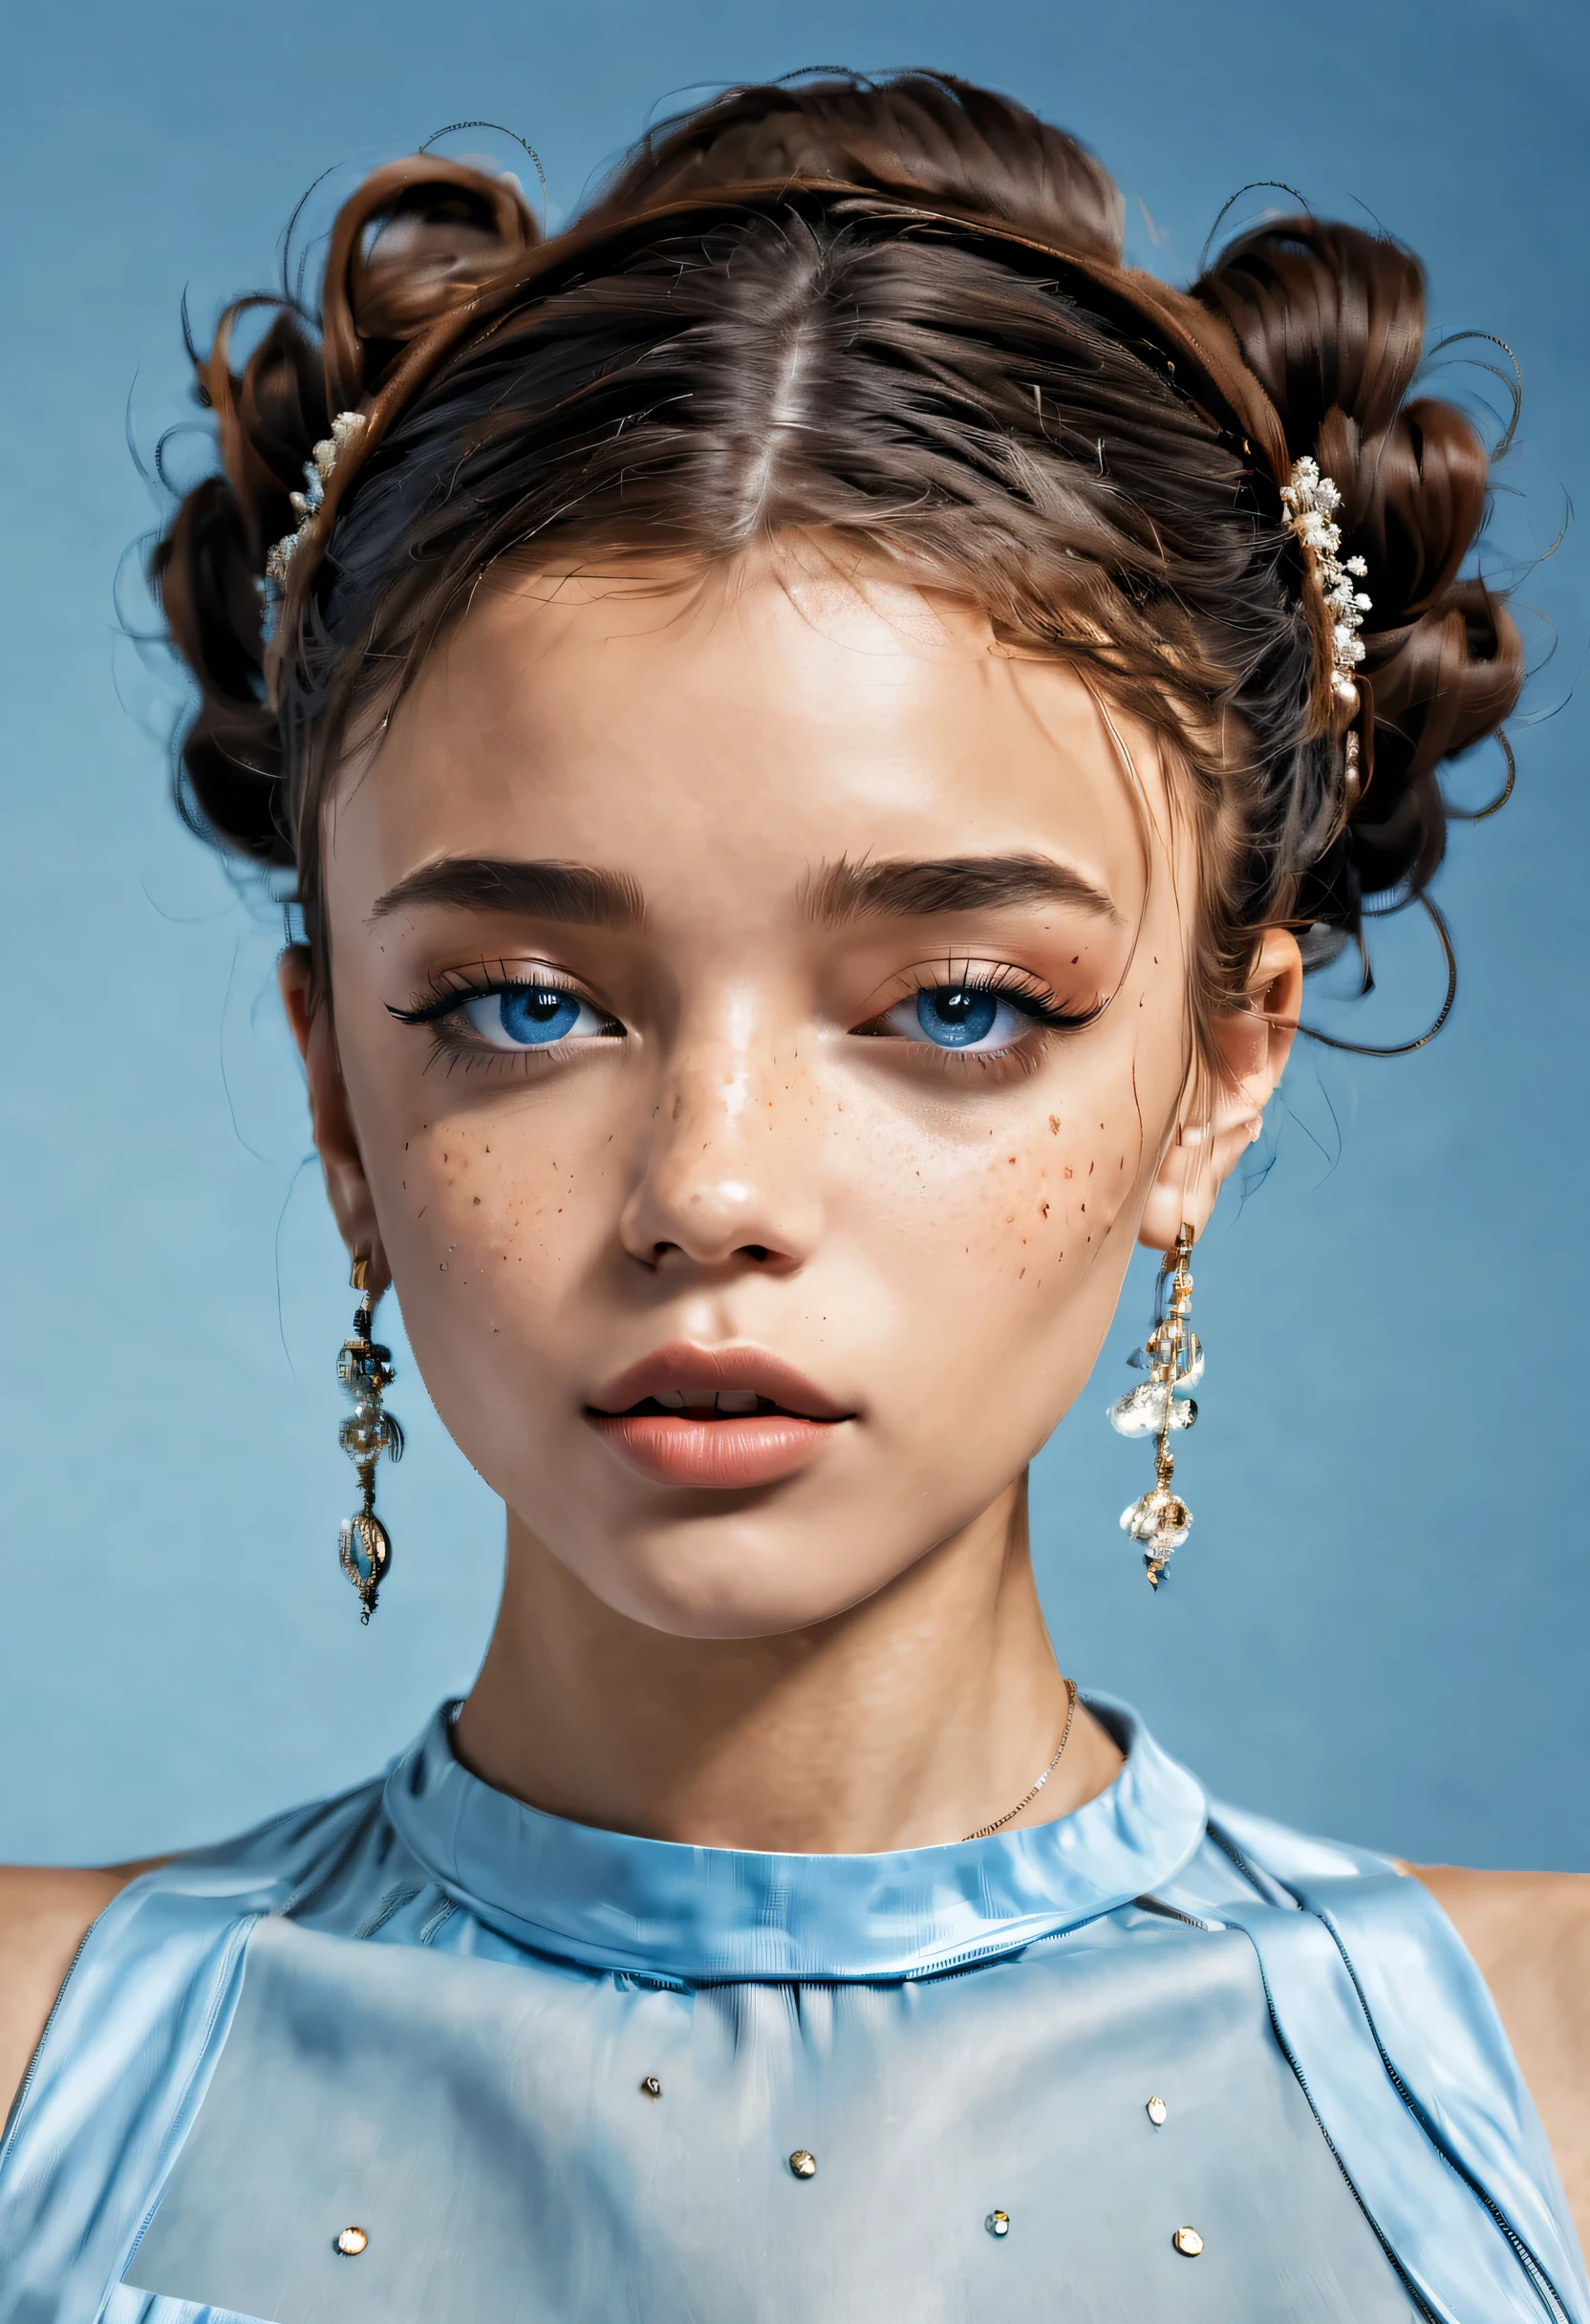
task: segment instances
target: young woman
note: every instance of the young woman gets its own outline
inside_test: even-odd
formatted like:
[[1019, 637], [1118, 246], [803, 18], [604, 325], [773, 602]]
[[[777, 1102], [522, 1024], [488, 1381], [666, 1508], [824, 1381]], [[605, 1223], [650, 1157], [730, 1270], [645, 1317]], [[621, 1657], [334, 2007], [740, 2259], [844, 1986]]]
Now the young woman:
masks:
[[284, 304], [234, 371], [233, 321], [198, 366], [223, 468], [183, 504], [156, 562], [172, 633], [199, 682], [183, 800], [206, 834], [295, 878], [304, 933], [281, 963], [331, 1198], [362, 1296], [342, 1363], [361, 1499], [341, 1549], [367, 1619], [389, 1579], [376, 1463], [396, 1446], [371, 1310], [390, 1285], [442, 1419], [508, 1509], [504, 1604], [477, 1686], [373, 1785], [160, 1867], [13, 1875], [5, 1892], [7, 2070], [21, 2084], [0, 2158], [0, 2317], [6, 2324], [799, 2319], [1133, 2317], [1474, 2324], [1590, 2317], [1568, 2202], [1502, 2025], [1515, 2029], [1570, 2171], [1586, 2170], [1571, 2103], [1588, 1909], [1576, 1883], [1470, 1876], [1448, 1890], [1493, 1972], [1494, 1999], [1425, 1883], [1382, 1860], [1214, 1805], [1123, 1705], [1076, 1695], [1044, 1634], [1027, 1554], [1025, 1468], [1087, 1379], [1135, 1240], [1170, 1254], [1144, 1377], [1120, 1417], [1145, 1439], [1145, 1495], [1125, 1518], [1156, 1587], [1188, 1529], [1172, 1462], [1198, 1361], [1190, 1248], [1277, 1086], [1310, 968], [1356, 939], [1365, 893], [1420, 893], [1442, 855], [1441, 760], [1498, 728], [1520, 686], [1518, 639], [1493, 590], [1461, 572], [1486, 504], [1486, 453], [1455, 410], [1407, 395], [1422, 353], [1421, 271], [1396, 246], [1304, 217], [1242, 237], [1186, 295], [1122, 267], [1115, 189], [1073, 141], [978, 89], [918, 76], [738, 92], [648, 140], [569, 233], [542, 243], [512, 182], [422, 156], [376, 173], [336, 221], [317, 327]]

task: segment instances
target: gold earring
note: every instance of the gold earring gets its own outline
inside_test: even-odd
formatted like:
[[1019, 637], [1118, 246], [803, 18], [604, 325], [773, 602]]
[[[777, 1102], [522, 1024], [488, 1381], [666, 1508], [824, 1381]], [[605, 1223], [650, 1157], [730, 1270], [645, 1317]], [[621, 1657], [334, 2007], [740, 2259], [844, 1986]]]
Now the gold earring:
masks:
[[1148, 1370], [1150, 1378], [1108, 1407], [1108, 1419], [1118, 1433], [1129, 1437], [1156, 1436], [1155, 1484], [1121, 1515], [1120, 1525], [1143, 1549], [1148, 1581], [1157, 1591], [1170, 1555], [1185, 1541], [1193, 1517], [1185, 1501], [1171, 1489], [1174, 1462], [1170, 1447], [1171, 1432], [1194, 1425], [1198, 1407], [1187, 1391], [1199, 1380], [1205, 1365], [1202, 1347], [1189, 1322], [1193, 1280], [1189, 1265], [1193, 1240], [1193, 1227], [1183, 1221], [1174, 1246], [1164, 1256], [1158, 1280], [1153, 1325], [1144, 1345], [1128, 1360], [1134, 1367]]
[[383, 1451], [395, 1461], [401, 1457], [404, 1440], [399, 1422], [382, 1409], [382, 1398], [394, 1376], [389, 1348], [374, 1340], [371, 1331], [376, 1296], [370, 1286], [370, 1257], [362, 1254], [352, 1260], [351, 1284], [361, 1294], [350, 1337], [344, 1342], [337, 1358], [337, 1378], [354, 1401], [354, 1410], [339, 1428], [339, 1444], [355, 1466], [362, 1497], [362, 1509], [341, 1522], [338, 1552], [343, 1570], [361, 1597], [361, 1622], [368, 1625], [391, 1560], [391, 1539], [375, 1508], [375, 1466]]

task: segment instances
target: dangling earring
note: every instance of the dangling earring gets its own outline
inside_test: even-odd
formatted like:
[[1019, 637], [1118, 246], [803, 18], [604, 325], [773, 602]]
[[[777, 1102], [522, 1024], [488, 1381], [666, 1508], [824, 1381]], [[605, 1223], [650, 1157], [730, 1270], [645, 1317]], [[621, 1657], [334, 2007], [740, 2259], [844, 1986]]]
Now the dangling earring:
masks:
[[375, 1473], [376, 1460], [384, 1451], [395, 1461], [401, 1457], [404, 1440], [400, 1424], [382, 1409], [382, 1396], [394, 1378], [389, 1347], [372, 1340], [371, 1329], [376, 1296], [369, 1287], [370, 1259], [362, 1255], [352, 1261], [351, 1285], [361, 1294], [350, 1337], [344, 1342], [337, 1359], [337, 1379], [354, 1400], [354, 1412], [340, 1425], [339, 1443], [356, 1468], [362, 1497], [362, 1510], [342, 1521], [339, 1533], [339, 1561], [362, 1601], [361, 1622], [368, 1625], [391, 1560], [390, 1537], [375, 1511]]
[[1192, 1427], [1197, 1418], [1197, 1404], [1185, 1392], [1200, 1379], [1205, 1365], [1201, 1345], [1189, 1322], [1192, 1282], [1189, 1265], [1193, 1240], [1193, 1228], [1184, 1221], [1173, 1248], [1164, 1255], [1157, 1284], [1154, 1322], [1144, 1347], [1134, 1351], [1128, 1362], [1150, 1376], [1108, 1408], [1110, 1425], [1125, 1437], [1156, 1436], [1155, 1485], [1122, 1514], [1120, 1524], [1143, 1548], [1149, 1582], [1157, 1591], [1170, 1555], [1186, 1540], [1192, 1519], [1186, 1502], [1171, 1489], [1174, 1463], [1170, 1448], [1171, 1432]]

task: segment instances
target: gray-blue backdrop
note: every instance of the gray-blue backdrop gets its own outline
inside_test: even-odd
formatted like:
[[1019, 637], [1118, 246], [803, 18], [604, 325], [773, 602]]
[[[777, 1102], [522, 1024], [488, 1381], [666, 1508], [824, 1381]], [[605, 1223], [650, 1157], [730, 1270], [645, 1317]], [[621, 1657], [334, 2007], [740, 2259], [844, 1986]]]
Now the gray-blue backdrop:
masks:
[[[349, 1487], [331, 1364], [349, 1308], [270, 977], [275, 931], [178, 827], [165, 800], [172, 686], [115, 632], [113, 573], [154, 509], [127, 454], [187, 412], [178, 317], [184, 286], [201, 331], [225, 294], [269, 277], [280, 227], [318, 172], [355, 173], [456, 120], [484, 115], [529, 137], [545, 161], [553, 225], [646, 117], [706, 83], [824, 63], [942, 65], [1012, 90], [1094, 144], [1126, 189], [1130, 254], [1185, 279], [1218, 206], [1248, 180], [1284, 179], [1323, 212], [1384, 223], [1428, 259], [1435, 326], [1496, 331], [1520, 351], [1528, 403], [1484, 555], [1535, 607], [1517, 796], [1503, 817], [1457, 836], [1439, 892], [1458, 933], [1465, 980], [1454, 1021], [1433, 1048], [1393, 1065], [1311, 1055], [1289, 1073], [1265, 1184], [1223, 1204], [1196, 1268], [1210, 1369], [1183, 1470], [1198, 1525], [1157, 1603], [1114, 1522], [1147, 1465], [1102, 1419], [1150, 1294], [1144, 1272], [1088, 1391], [1039, 1466], [1034, 1512], [1047, 1606], [1066, 1668], [1129, 1697], [1215, 1788], [1279, 1816], [1430, 1858], [1590, 1867], [1582, 1705], [1586, 1634], [1584, 1238], [1586, 830], [1583, 706], [1572, 699], [1590, 629], [1583, 529], [1549, 556], [1584, 456], [1587, 13], [1567, 0], [805, 0], [798, 11], [723, 0], [274, 0], [247, 9], [202, 0], [44, 0], [9, 17], [4, 46], [4, 825], [6, 988], [3, 1540], [0, 1544], [0, 1855], [77, 1861], [192, 1843], [373, 1769], [477, 1663], [499, 1579], [501, 1511], [445, 1440], [408, 1362], [397, 1395], [413, 1451], [385, 1490], [398, 1560], [377, 1625], [362, 1632], [333, 1546]], [[1404, 920], [1379, 934], [1382, 989], [1362, 1009], [1321, 997], [1321, 1015], [1371, 1040], [1419, 1026], [1442, 989], [1429, 934]], [[1499, 771], [1493, 749], [1457, 772], [1454, 790], [1477, 803]], [[516, 159], [508, 140], [473, 132], [453, 147]], [[192, 474], [203, 443], [176, 441], [174, 469]]]

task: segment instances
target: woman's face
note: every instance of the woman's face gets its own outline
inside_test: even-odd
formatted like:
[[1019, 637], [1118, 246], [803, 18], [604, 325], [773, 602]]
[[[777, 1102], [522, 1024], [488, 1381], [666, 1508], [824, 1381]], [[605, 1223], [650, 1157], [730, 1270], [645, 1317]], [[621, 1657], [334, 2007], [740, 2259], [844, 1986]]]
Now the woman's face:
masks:
[[1198, 1157], [1174, 1140], [1190, 1080], [1186, 999], [1191, 881], [1150, 737], [1117, 719], [1138, 787], [1094, 699], [1071, 674], [999, 649], [980, 616], [901, 585], [789, 559], [706, 576], [498, 582], [434, 656], [363, 770], [345, 779], [327, 819], [327, 874], [335, 1044], [357, 1156], [332, 1179], [352, 1236], [372, 1219], [429, 1392], [465, 1455], [545, 1546], [613, 1609], [683, 1636], [762, 1636], [817, 1623], [874, 1592], [1007, 1494], [1088, 1377], [1154, 1182]]

